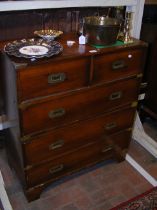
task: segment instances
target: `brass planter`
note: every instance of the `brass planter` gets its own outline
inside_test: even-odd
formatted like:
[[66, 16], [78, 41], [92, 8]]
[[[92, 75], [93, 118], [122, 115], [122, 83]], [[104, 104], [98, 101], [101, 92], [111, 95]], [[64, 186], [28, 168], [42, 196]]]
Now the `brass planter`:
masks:
[[84, 18], [84, 28], [88, 41], [88, 43], [96, 45], [108, 45], [113, 44], [116, 42], [118, 34], [120, 27], [120, 22], [118, 19], [106, 17], [100, 16], [102, 17], [96, 16], [90, 16]]

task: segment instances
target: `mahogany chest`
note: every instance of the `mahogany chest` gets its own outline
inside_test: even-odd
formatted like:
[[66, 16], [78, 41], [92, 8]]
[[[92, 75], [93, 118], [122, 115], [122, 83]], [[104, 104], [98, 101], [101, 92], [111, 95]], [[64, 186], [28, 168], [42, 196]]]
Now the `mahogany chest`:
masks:
[[140, 41], [136, 40], [131, 44], [125, 44], [99, 49], [86, 45], [80, 45], [76, 42], [71, 46], [67, 46], [66, 39], [61, 41], [63, 48], [62, 54], [48, 59], [43, 58], [33, 61], [26, 59], [17, 59], [3, 54], [3, 62], [1, 65], [3, 69], [6, 82], [6, 104], [8, 117], [11, 122], [11, 126], [8, 130], [9, 137], [7, 143], [7, 149], [8, 159], [12, 167], [14, 167], [23, 186], [24, 191], [29, 201], [33, 200], [38, 198], [45, 187], [56, 180], [102, 161], [109, 159], [116, 159], [120, 161], [124, 159], [129, 145], [135, 115], [142, 72], [144, 65], [146, 50], [146, 44]]

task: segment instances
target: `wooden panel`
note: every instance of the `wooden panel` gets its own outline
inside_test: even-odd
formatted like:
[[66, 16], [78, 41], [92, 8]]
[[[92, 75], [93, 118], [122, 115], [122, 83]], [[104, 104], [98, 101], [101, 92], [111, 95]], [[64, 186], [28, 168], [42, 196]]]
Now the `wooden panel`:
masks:
[[97, 83], [108, 82], [113, 80], [117, 80], [122, 78], [138, 74], [143, 68], [143, 60], [144, 54], [145, 52], [141, 50], [129, 50], [122, 52], [109, 54], [107, 55], [99, 55], [95, 56], [94, 63], [94, 69], [93, 84]]
[[[119, 133], [112, 136], [110, 136], [110, 141], [106, 140], [106, 138], [100, 142], [96, 142], [95, 144], [91, 144], [86, 147], [84, 147], [70, 154], [61, 157], [49, 162], [42, 165], [37, 166], [26, 171], [27, 177], [27, 182], [28, 186], [31, 186], [36, 185], [45, 181], [46, 180], [59, 178], [64, 175], [65, 175], [70, 172], [71, 173], [74, 171], [79, 170], [85, 167], [90, 164], [101, 161], [101, 160], [106, 159], [113, 157], [114, 153], [123, 153], [123, 149], [125, 149], [128, 145], [128, 144], [130, 137], [130, 133], [129, 131], [125, 131]], [[118, 149], [121, 148], [120, 150]]]
[[60, 62], [51, 62], [51, 63], [32, 66], [29, 67], [20, 71], [19, 72], [18, 88], [19, 92], [19, 101], [30, 99], [35, 97], [44, 96], [60, 92], [64, 92], [71, 89], [75, 89], [80, 88], [86, 85], [89, 77], [89, 72], [90, 60], [87, 58], [77, 58], [79, 59], [71, 60], [67, 60]]
[[72, 93], [68, 95], [59, 96], [54, 98], [53, 97], [40, 101], [40, 103], [36, 103], [29, 106], [25, 109], [21, 111], [21, 123], [22, 133], [26, 134], [46, 129], [60, 126], [81, 120], [86, 119], [93, 116], [107, 112], [110, 110], [114, 109], [137, 100], [137, 96], [139, 84], [139, 81], [136, 79], [127, 80], [105, 86], [100, 86], [91, 88], [87, 88], [81, 91], [77, 91]]
[[[61, 129], [57, 129], [41, 135], [36, 136], [29, 141], [23, 144], [23, 148], [25, 156], [25, 165], [30, 165], [38, 163], [43, 160], [54, 159], [59, 156], [61, 156], [66, 153], [68, 153], [75, 149], [87, 144], [93, 141], [99, 141], [105, 133], [105, 135], [112, 134], [128, 127], [132, 127], [133, 120], [134, 118], [135, 108], [126, 108], [122, 110], [114, 112], [98, 117], [94, 119], [87, 120], [80, 123], [77, 123], [71, 126], [65, 127]], [[126, 118], [127, 115], [127, 120]]]
[[42, 13], [38, 12], [29, 12], [31, 13], [26, 12], [22, 11], [24, 12], [2, 13], [0, 15], [0, 25], [1, 29], [0, 40], [7, 40], [24, 38], [33, 37], [35, 29], [41, 29], [42, 27], [42, 22], [43, 24], [42, 17], [43, 19]]
[[157, 0], [145, 0], [145, 4], [149, 4], [156, 5], [157, 4]]
[[48, 29], [62, 30], [64, 32], [72, 32], [70, 31], [78, 32], [80, 22], [84, 16], [87, 16], [94, 15], [99, 12], [99, 15], [104, 14], [102, 15], [107, 14], [108, 9], [104, 8], [97, 8], [95, 11], [95, 8], [58, 8], [54, 9], [50, 8], [52, 9], [39, 10], [21, 11], [1, 12], [0, 15], [0, 27], [1, 31], [0, 36], [0, 40], [10, 40], [27, 38], [34, 37], [34, 31], [36, 30], [40, 30], [45, 28]]

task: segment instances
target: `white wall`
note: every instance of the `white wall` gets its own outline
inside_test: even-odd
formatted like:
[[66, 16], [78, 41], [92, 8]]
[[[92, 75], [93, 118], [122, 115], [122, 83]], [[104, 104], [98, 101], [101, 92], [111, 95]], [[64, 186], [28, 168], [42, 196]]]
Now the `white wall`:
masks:
[[21, 10], [26, 9], [24, 10], [33, 9], [38, 9], [54, 8], [73, 7], [80, 7], [99, 6], [111, 6], [130, 5], [136, 5], [139, 0], [49, 0], [41, 1], [35, 0], [33, 1], [13, 1], [6, 1], [0, 2], [0, 11], [6, 11]]

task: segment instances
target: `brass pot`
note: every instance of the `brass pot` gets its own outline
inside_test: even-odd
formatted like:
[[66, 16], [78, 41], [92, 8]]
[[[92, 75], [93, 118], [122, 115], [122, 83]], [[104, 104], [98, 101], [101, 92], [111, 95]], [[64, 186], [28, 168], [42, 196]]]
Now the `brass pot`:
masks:
[[96, 45], [108, 45], [113, 44], [116, 42], [118, 34], [120, 27], [120, 22], [119, 20], [115, 18], [111, 18], [102, 16], [90, 16], [84, 18], [84, 28], [88, 41], [88, 43]]

